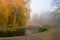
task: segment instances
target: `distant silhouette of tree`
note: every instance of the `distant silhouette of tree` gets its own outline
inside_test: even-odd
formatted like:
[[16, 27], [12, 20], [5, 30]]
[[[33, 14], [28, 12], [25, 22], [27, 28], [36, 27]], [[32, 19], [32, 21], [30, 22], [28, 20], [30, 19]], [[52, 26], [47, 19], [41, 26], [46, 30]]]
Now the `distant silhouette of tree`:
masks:
[[51, 5], [57, 7], [56, 11], [57, 9], [57, 11], [60, 10], [60, 0], [52, 0], [52, 1]]

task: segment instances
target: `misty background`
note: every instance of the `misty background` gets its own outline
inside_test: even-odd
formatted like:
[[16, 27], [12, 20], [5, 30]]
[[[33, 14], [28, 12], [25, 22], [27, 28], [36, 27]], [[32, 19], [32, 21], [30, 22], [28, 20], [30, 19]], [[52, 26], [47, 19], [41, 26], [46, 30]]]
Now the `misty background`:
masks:
[[58, 24], [59, 26], [60, 22], [60, 0], [31, 0], [30, 9], [31, 7], [30, 20], [28, 22], [29, 25], [34, 25], [32, 24], [36, 25], [40, 25], [53, 24]]

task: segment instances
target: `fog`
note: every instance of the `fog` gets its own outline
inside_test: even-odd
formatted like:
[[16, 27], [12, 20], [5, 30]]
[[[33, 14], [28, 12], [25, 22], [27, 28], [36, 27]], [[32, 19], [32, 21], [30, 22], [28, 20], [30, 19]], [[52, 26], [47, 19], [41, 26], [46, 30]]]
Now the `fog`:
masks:
[[[32, 9], [32, 12], [30, 13], [30, 20], [29, 20], [29, 23], [31, 24], [32, 22], [33, 24], [45, 25], [45, 24], [60, 24], [60, 19], [59, 18], [60, 18], [60, 12], [59, 11], [60, 11], [60, 6], [58, 6], [59, 4], [56, 3], [60, 3], [59, 0], [57, 0], [57, 2], [52, 0], [49, 0], [50, 1], [46, 0], [46, 2], [49, 3], [46, 5], [46, 3], [44, 2], [44, 0], [43, 1], [41, 1], [42, 3], [38, 4], [39, 2], [37, 3], [36, 0], [34, 2], [32, 1], [32, 3], [31, 3], [31, 9]], [[33, 5], [34, 3], [35, 2], [35, 5]], [[42, 5], [44, 5], [44, 7]], [[43, 8], [42, 10], [41, 8]], [[39, 7], [38, 6], [39, 5]], [[48, 7], [48, 6], [50, 6]], [[36, 8], [34, 9], [34, 8]], [[37, 0], [38, 1], [38, 0]], [[44, 3], [45, 3], [45, 4]], [[37, 4], [38, 4], [38, 5]], [[33, 6], [32, 5], [33, 5]], [[36, 6], [36, 7], [35, 7]], [[40, 6], [41, 6], [41, 7]], [[39, 11], [40, 10], [40, 11]]]

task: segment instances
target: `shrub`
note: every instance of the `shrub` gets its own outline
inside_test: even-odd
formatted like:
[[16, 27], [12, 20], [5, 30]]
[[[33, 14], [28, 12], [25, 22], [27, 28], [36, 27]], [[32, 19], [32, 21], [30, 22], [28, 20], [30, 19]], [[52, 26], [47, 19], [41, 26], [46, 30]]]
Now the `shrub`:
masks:
[[24, 36], [25, 34], [25, 29], [18, 29], [14, 31], [9, 31], [3, 32], [5, 31], [0, 31], [0, 37], [9, 37], [20, 36]]
[[38, 32], [42, 32], [47, 31], [47, 29], [42, 27], [41, 26], [38, 30], [40, 31]]
[[16, 32], [16, 36], [24, 36], [25, 34], [25, 29], [19, 29], [14, 32]]

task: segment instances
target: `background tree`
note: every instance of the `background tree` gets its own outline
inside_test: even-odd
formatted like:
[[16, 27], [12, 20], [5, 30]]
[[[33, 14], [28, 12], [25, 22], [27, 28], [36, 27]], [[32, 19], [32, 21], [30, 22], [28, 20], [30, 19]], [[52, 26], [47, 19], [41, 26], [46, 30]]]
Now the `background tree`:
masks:
[[53, 20], [52, 22], [56, 22], [54, 23], [60, 24], [60, 0], [52, 0], [52, 4], [51, 5], [56, 7], [56, 9], [51, 13], [52, 17], [52, 21]]
[[60, 10], [60, 0], [52, 0], [52, 1], [51, 5], [57, 7], [56, 11], [57, 10]]

